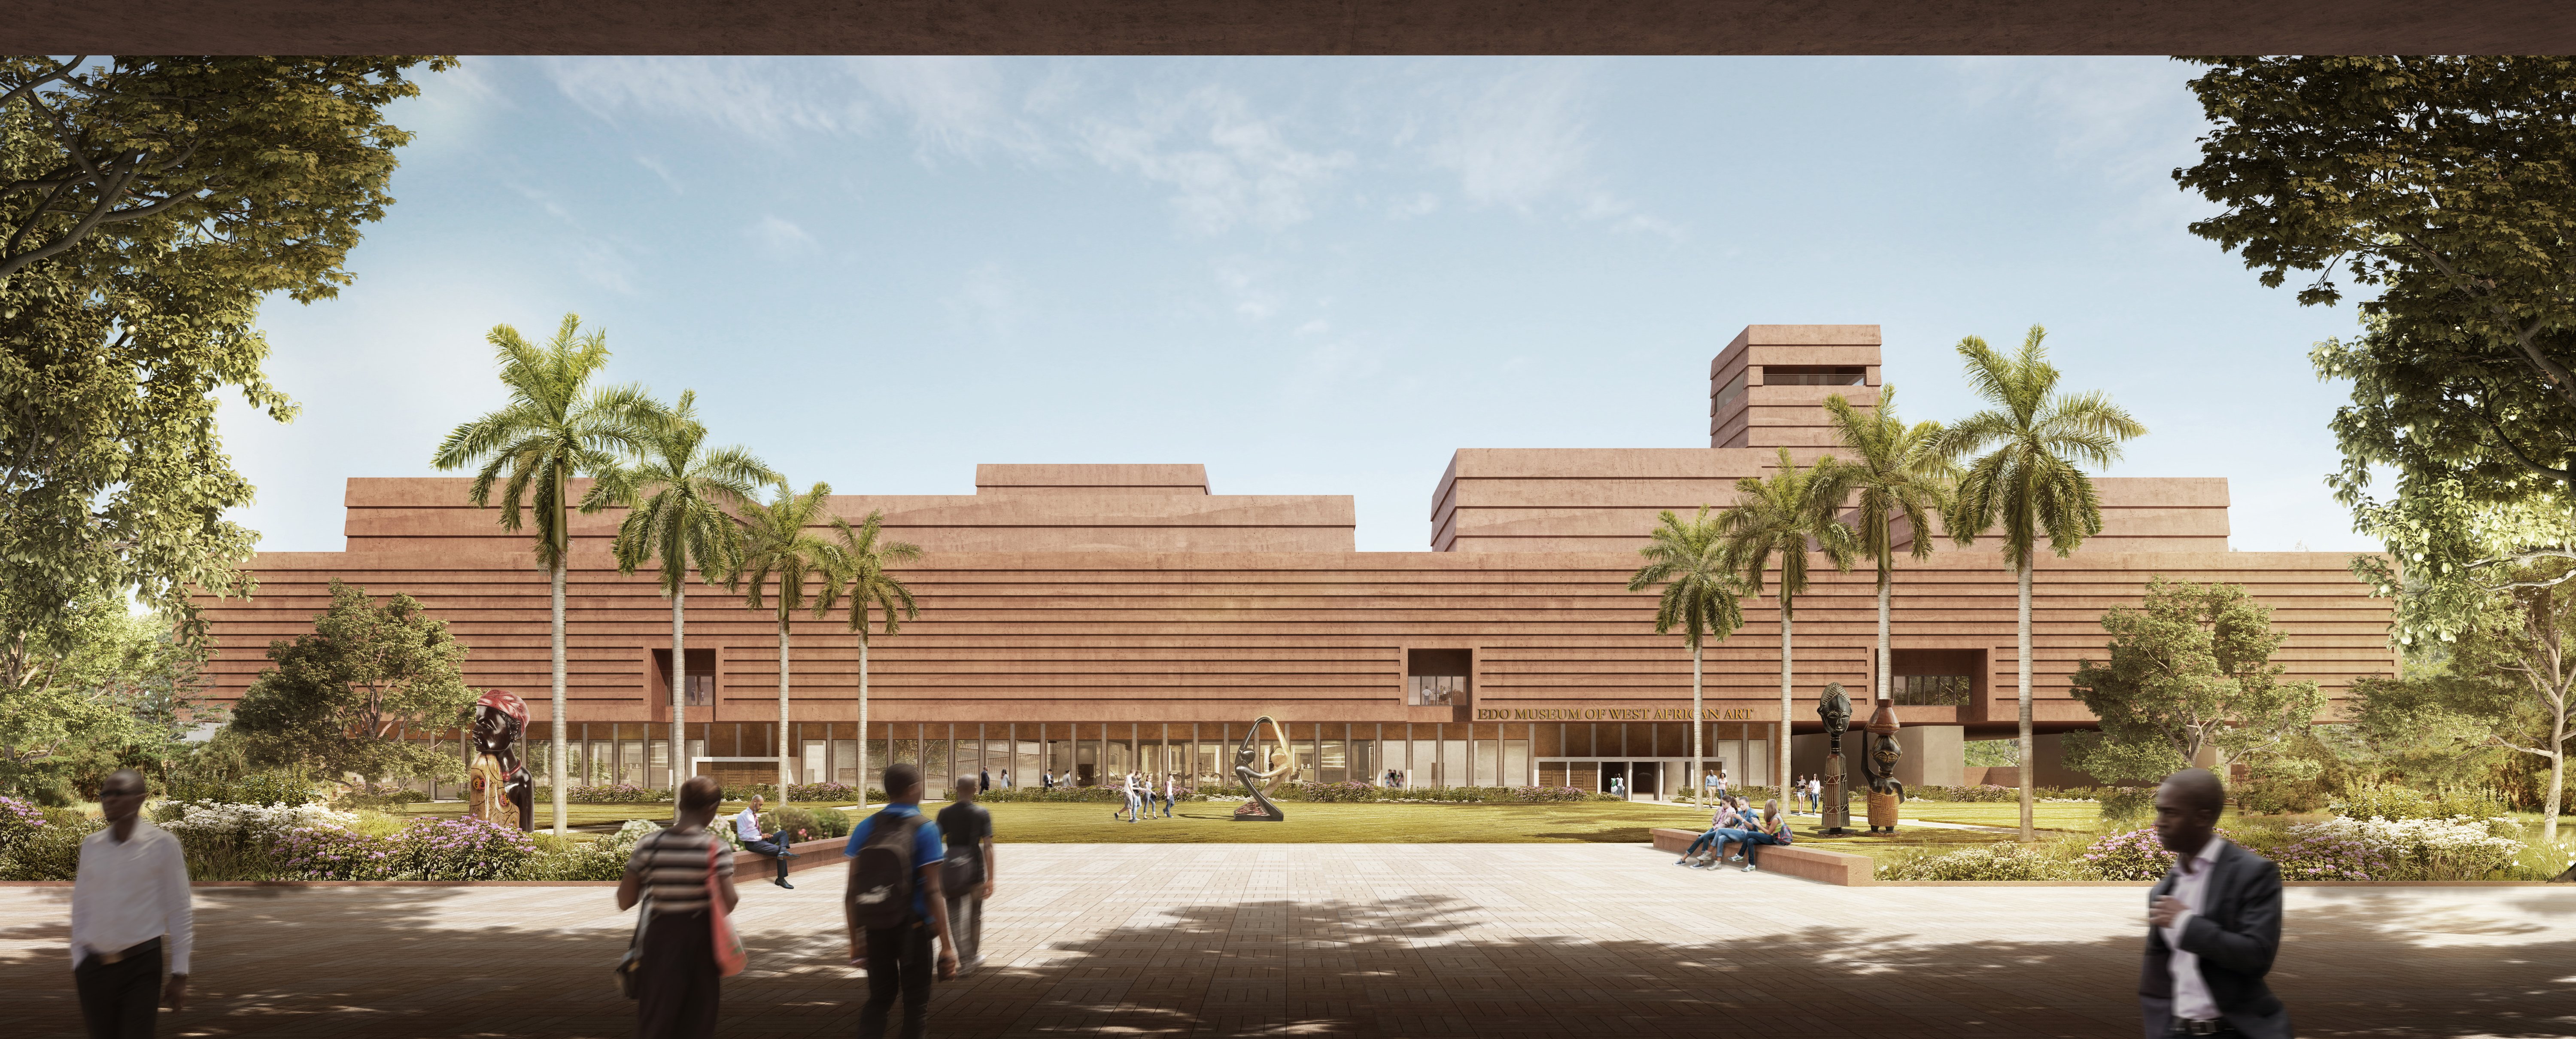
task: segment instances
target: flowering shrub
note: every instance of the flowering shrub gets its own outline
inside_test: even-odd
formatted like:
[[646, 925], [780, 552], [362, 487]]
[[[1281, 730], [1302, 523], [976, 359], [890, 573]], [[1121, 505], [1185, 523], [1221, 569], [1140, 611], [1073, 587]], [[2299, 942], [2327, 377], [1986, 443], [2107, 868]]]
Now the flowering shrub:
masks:
[[355, 814], [334, 811], [314, 802], [290, 805], [166, 800], [153, 808], [154, 821], [180, 841], [191, 876], [197, 879], [267, 879], [278, 875], [277, 854], [288, 834], [301, 828], [353, 829], [359, 820]]
[[1950, 802], [2016, 802], [2019, 797], [2019, 788], [1990, 784], [1967, 786], [1921, 786], [1908, 788], [1909, 795], [1922, 800]]
[[2446, 819], [2357, 819], [2341, 817], [2289, 827], [2293, 840], [2343, 841], [2358, 845], [2372, 853], [2381, 871], [2371, 879], [2424, 880], [2478, 880], [2512, 862], [2527, 846], [2519, 837], [2520, 827], [2508, 820], [2484, 820], [2463, 816]]
[[2254, 849], [2277, 864], [2284, 880], [2358, 881], [2391, 879], [2395, 863], [2382, 849], [2370, 843], [2347, 835], [2311, 832]]
[[1622, 800], [1616, 796], [1563, 786], [1553, 787], [1526, 786], [1518, 787], [1441, 786], [1389, 787], [1366, 783], [1332, 783], [1308, 782], [1283, 785], [1274, 799], [1291, 801], [1322, 802], [1469, 803], [1530, 803]]
[[1876, 873], [1880, 880], [1964, 881], [1969, 880], [2000, 881], [2018, 880], [2029, 881], [2094, 879], [2084, 863], [2056, 857], [2039, 848], [2027, 848], [2016, 843], [2002, 842], [1945, 853], [1926, 852], [1880, 865]]
[[2409, 820], [2436, 816], [2435, 804], [2420, 792], [2397, 784], [2353, 788], [2331, 802], [2331, 811], [2338, 816], [2361, 819]]
[[280, 879], [331, 880], [375, 880], [388, 879], [394, 847], [389, 840], [331, 826], [305, 826], [288, 831], [276, 846], [273, 855]]
[[22, 799], [0, 797], [0, 880], [73, 880], [77, 869], [79, 844], [102, 824], [72, 809], [46, 809]]
[[[671, 790], [650, 788], [632, 784], [611, 784], [571, 787], [566, 790], [567, 803], [604, 804], [669, 803], [675, 797]], [[540, 796], [539, 801], [550, 800]]]
[[2164, 846], [2151, 828], [2140, 828], [2108, 837], [2094, 843], [2076, 857], [2096, 879], [2118, 881], [2153, 881], [2161, 878], [2171, 869], [2174, 857]]
[[233, 779], [183, 778], [173, 783], [166, 795], [170, 801], [285, 807], [304, 805], [318, 800], [313, 782], [307, 777], [293, 773], [270, 771]]
[[488, 880], [514, 879], [538, 852], [537, 844], [524, 832], [492, 822], [468, 817], [414, 820], [391, 839], [392, 874], [399, 878], [425, 880]]
[[838, 803], [850, 803], [858, 800], [861, 792], [857, 786], [834, 782], [794, 784], [788, 787], [788, 800], [802, 802], [828, 801]]

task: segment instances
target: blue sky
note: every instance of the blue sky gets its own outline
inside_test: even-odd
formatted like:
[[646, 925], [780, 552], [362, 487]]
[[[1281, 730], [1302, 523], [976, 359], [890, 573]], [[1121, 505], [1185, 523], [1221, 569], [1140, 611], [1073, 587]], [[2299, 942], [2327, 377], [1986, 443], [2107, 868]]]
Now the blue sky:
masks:
[[2104, 388], [2151, 428], [2112, 475], [2230, 477], [2236, 549], [2369, 549], [2321, 484], [2336, 458], [2324, 424], [2343, 392], [2309, 372], [2310, 344], [2354, 329], [2350, 311], [2299, 307], [2184, 226], [2208, 207], [2171, 184], [2202, 126], [2181, 64], [2157, 59], [1147, 60], [1143, 59], [484, 59], [432, 78], [393, 117], [418, 135], [392, 185], [398, 202], [350, 258], [359, 280], [334, 301], [269, 305], [270, 374], [304, 409], [288, 426], [228, 407], [224, 438], [260, 496], [239, 514], [272, 550], [338, 550], [345, 477], [422, 474], [441, 434], [501, 400], [483, 333], [502, 322], [540, 338], [569, 310], [609, 333], [612, 379], [696, 392], [717, 440], [749, 445], [800, 484], [828, 480], [841, 493], [970, 494], [975, 462], [1205, 462], [1215, 493], [1355, 494], [1362, 550], [1427, 548], [1429, 494], [1456, 447], [1705, 447], [1706, 363], [1745, 323], [1879, 323], [1903, 415], [1947, 419], [1973, 410], [1951, 348], [1971, 333], [2005, 346], [2041, 323], [2069, 388]]

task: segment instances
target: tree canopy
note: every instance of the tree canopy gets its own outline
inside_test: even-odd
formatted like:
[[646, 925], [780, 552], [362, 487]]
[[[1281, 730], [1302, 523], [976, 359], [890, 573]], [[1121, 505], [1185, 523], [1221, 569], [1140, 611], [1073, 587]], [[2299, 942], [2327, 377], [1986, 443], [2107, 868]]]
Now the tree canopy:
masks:
[[134, 57], [91, 61], [0, 57], [0, 584], [22, 598], [21, 623], [62, 632], [70, 606], [92, 592], [130, 593], [174, 620], [187, 640], [201, 636], [189, 588], [247, 591], [233, 567], [250, 553], [255, 535], [223, 518], [252, 495], [217, 439], [214, 394], [227, 388], [280, 421], [292, 417], [292, 404], [260, 372], [268, 347], [254, 325], [261, 299], [276, 291], [306, 302], [331, 296], [352, 277], [344, 262], [363, 225], [383, 216], [394, 155], [409, 135], [382, 118], [389, 102], [418, 92], [405, 70], [443, 58]]
[[0, 789], [52, 798], [70, 790], [90, 788], [116, 767], [135, 767], [162, 772], [188, 755], [187, 735], [200, 722], [220, 719], [220, 712], [200, 705], [199, 650], [177, 641], [164, 617], [132, 612], [122, 597], [94, 592], [73, 605], [51, 629], [53, 638], [15, 623], [16, 614], [0, 608]]
[[2305, 731], [2326, 703], [2315, 682], [2281, 680], [2286, 668], [2269, 660], [2287, 638], [2272, 628], [2269, 608], [2253, 600], [2241, 586], [2167, 581], [2160, 576], [2149, 583], [2141, 607], [2115, 607], [2104, 614], [2100, 624], [2111, 636], [2106, 664], [2082, 659], [2072, 680], [2072, 695], [2100, 718], [2100, 731], [2068, 735], [2068, 764], [2107, 780], [2156, 780], [2190, 766], [2204, 749], [2213, 752], [2219, 770], [2277, 747], [2286, 738]]
[[246, 690], [235, 708], [230, 733], [244, 741], [252, 764], [310, 769], [331, 775], [353, 774], [373, 781], [387, 777], [450, 774], [460, 767], [456, 757], [402, 738], [404, 728], [439, 730], [458, 726], [479, 694], [464, 682], [461, 667], [468, 650], [454, 639], [445, 622], [432, 617], [407, 594], [376, 602], [363, 589], [334, 581], [330, 584], [331, 606], [315, 618], [313, 634], [272, 642], [266, 655], [271, 663]]

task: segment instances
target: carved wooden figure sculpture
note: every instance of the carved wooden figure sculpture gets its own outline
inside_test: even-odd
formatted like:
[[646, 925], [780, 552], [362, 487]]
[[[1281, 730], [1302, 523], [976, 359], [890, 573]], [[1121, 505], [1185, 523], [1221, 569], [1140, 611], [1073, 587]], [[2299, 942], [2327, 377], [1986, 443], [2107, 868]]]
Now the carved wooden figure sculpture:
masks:
[[[1256, 720], [1236, 749], [1234, 757], [1234, 775], [1247, 787], [1252, 799], [1237, 808], [1234, 814], [1235, 821], [1284, 821], [1284, 812], [1265, 795], [1283, 781], [1293, 778], [1296, 770], [1293, 755], [1289, 750], [1284, 729], [1275, 719], [1265, 715]], [[1263, 724], [1269, 725], [1273, 739], [1267, 749], [1263, 747], [1260, 738]]]
[[1841, 741], [1850, 721], [1852, 703], [1840, 683], [1827, 683], [1820, 697], [1817, 711], [1828, 736], [1828, 752], [1822, 784], [1823, 807], [1820, 822], [1821, 833], [1840, 834], [1848, 832], [1850, 822], [1844, 785], [1846, 773]]
[[486, 692], [476, 703], [472, 734], [477, 755], [469, 772], [468, 815], [524, 830], [534, 829], [533, 788], [520, 751], [528, 711], [521, 699], [508, 691], [495, 689]]

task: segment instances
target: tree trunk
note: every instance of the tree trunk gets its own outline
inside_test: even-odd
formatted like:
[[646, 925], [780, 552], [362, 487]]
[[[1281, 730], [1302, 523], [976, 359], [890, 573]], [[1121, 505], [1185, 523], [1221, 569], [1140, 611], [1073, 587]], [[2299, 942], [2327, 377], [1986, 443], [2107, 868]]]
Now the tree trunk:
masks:
[[2020, 840], [2026, 843], [2035, 840], [2034, 811], [2034, 760], [2031, 681], [2032, 657], [2032, 599], [2033, 567], [2026, 561], [2018, 576], [2017, 638], [2018, 656], [2018, 715]]
[[2548, 786], [2544, 801], [2543, 826], [2543, 842], [2555, 846], [2558, 830], [2558, 818], [2563, 806], [2563, 789], [2565, 781], [2566, 745], [2569, 735], [2567, 722], [2569, 713], [2567, 697], [2562, 693], [2551, 729], [2551, 763]]
[[566, 607], [567, 553], [560, 552], [551, 575], [551, 652], [552, 674], [549, 772], [554, 834], [560, 837], [568, 834], [568, 797], [566, 768], [567, 742], [566, 649]]
[[783, 807], [788, 801], [788, 789], [790, 785], [789, 760], [789, 731], [790, 651], [791, 623], [783, 616], [779, 619], [779, 718], [776, 736], [779, 768], [778, 775], [777, 803]]
[[685, 567], [682, 581], [677, 585], [672, 601], [671, 674], [671, 736], [666, 758], [670, 765], [669, 774], [677, 806], [678, 789], [684, 781], [691, 766], [685, 754], [685, 698], [687, 679], [684, 633], [685, 587]]
[[869, 728], [868, 667], [868, 642], [866, 630], [862, 629], [858, 645], [858, 718], [859, 722], [857, 794], [858, 806], [863, 810], [868, 804], [866, 783], [869, 778], [870, 763], [868, 751]]
[[1891, 575], [1883, 566], [1880, 570], [1877, 592], [1877, 654], [1876, 699], [1887, 702], [1892, 699], [1891, 598]]
[[1793, 610], [1792, 597], [1784, 588], [1781, 594], [1780, 617], [1781, 684], [1781, 708], [1779, 728], [1774, 735], [1776, 766], [1773, 784], [1784, 796], [1791, 766], [1790, 735], [1792, 731], [1791, 718], [1793, 694], [1793, 665], [1792, 660]]
[[1694, 804], [1701, 803], [1707, 790], [1707, 783], [1698, 776], [1704, 765], [1703, 734], [1705, 728], [1702, 705], [1702, 667], [1703, 647], [1695, 643], [1692, 647], [1693, 674], [1692, 691], [1692, 717], [1691, 763], [1684, 771], [1684, 779]]

